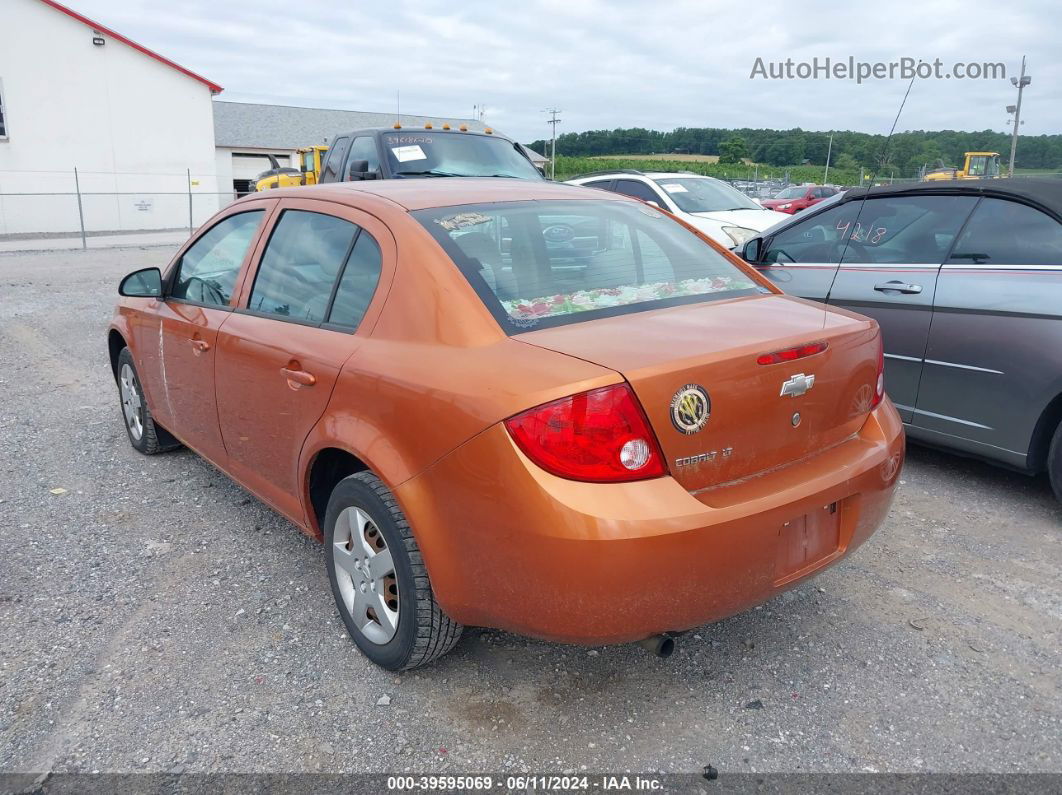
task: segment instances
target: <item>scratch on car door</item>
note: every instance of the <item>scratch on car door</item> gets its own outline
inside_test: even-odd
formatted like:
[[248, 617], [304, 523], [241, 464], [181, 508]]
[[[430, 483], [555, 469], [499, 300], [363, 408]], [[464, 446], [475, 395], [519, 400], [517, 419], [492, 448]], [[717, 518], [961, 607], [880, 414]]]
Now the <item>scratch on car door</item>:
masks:
[[158, 351], [160, 372], [164, 395], [169, 415], [170, 422], [175, 426], [177, 425], [176, 417], [170, 397], [165, 361], [163, 323], [161, 317], [158, 320], [158, 328], [159, 346]]

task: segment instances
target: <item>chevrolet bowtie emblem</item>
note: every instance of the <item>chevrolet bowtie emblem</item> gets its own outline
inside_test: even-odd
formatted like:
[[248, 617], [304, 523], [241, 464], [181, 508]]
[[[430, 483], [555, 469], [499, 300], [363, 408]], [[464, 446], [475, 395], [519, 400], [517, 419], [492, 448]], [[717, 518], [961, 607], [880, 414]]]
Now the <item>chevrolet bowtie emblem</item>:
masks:
[[809, 391], [813, 386], [815, 381], [815, 375], [806, 375], [802, 373], [792, 376], [782, 384], [780, 396], [798, 397], [803, 395]]

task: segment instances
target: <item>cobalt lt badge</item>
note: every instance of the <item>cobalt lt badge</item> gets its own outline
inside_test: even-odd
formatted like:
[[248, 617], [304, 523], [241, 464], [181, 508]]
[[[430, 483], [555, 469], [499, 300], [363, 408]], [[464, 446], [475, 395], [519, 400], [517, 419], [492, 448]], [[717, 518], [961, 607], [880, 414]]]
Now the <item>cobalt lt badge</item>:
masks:
[[696, 384], [687, 384], [677, 391], [670, 402], [670, 414], [673, 425], [683, 434], [690, 435], [698, 432], [704, 428], [709, 418], [711, 405], [709, 396], [705, 389]]

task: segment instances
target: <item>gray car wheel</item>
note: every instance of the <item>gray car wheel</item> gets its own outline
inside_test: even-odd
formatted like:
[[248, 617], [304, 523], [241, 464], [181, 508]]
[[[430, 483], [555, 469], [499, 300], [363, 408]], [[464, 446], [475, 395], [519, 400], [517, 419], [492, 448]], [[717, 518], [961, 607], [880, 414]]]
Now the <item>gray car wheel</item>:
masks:
[[365, 656], [381, 667], [394, 671], [411, 669], [431, 662], [452, 649], [464, 628], [444, 613], [435, 598], [425, 565], [410, 526], [392, 493], [382, 481], [369, 471], [345, 477], [334, 489], [327, 508], [324, 528], [327, 569], [335, 602], [350, 636]]
[[138, 451], [146, 455], [150, 455], [170, 450], [180, 446], [179, 442], [163, 428], [155, 423], [146, 399], [133, 358], [129, 348], [123, 348], [118, 357], [116, 374], [124, 424], [131, 445]]

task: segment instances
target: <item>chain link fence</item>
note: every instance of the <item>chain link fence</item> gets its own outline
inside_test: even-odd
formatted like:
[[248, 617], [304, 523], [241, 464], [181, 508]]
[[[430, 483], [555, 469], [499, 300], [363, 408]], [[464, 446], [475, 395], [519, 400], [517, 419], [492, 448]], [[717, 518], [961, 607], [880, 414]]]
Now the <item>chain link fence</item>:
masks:
[[226, 189], [215, 174], [198, 174], [191, 171], [150, 173], [84, 171], [74, 169], [70, 171], [0, 171], [0, 240], [18, 240], [80, 237], [82, 246], [87, 248], [90, 237], [156, 232], [189, 232], [239, 196], [232, 188]]

